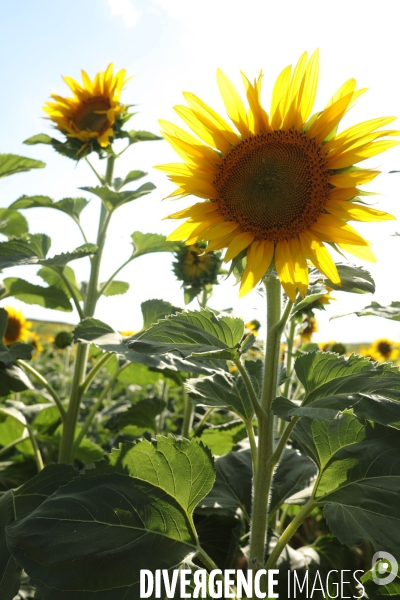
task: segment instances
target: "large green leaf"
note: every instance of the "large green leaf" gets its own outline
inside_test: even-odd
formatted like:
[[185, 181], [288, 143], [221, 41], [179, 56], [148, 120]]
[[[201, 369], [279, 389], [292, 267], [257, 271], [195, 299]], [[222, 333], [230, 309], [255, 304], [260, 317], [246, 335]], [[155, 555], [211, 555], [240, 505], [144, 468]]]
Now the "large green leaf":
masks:
[[72, 198], [68, 197], [56, 202], [51, 199], [50, 197], [37, 195], [38, 196], [22, 196], [17, 200], [11, 204], [10, 208], [17, 209], [42, 208], [52, 208], [63, 212], [72, 217], [75, 221], [79, 221], [80, 215], [82, 211], [90, 201], [82, 197]]
[[19, 366], [15, 365], [7, 366], [0, 363], [0, 396], [5, 396], [12, 392], [21, 392], [30, 389], [35, 389], [25, 373]]
[[74, 290], [76, 295], [79, 300], [83, 300], [82, 295], [76, 279], [74, 270], [69, 265], [64, 267], [60, 267], [56, 269], [49, 267], [43, 267], [36, 273], [50, 286], [56, 288], [62, 291], [67, 297], [71, 299], [71, 293], [64, 281], [62, 275], [67, 278], [70, 284]]
[[309, 281], [310, 285], [321, 283], [330, 288], [340, 291], [363, 294], [362, 293], [375, 293], [375, 284], [369, 272], [358, 266], [341, 264], [336, 264], [341, 281], [341, 285], [334, 283], [316, 269], [311, 269], [309, 276]]
[[241, 319], [228, 317], [217, 317], [212, 311], [203, 309], [199, 311], [189, 311], [185, 313], [181, 313], [167, 317], [151, 327], [136, 340], [129, 342], [128, 346], [136, 351], [145, 353], [156, 354], [171, 352], [177, 352], [184, 357], [192, 356], [221, 359], [231, 359], [239, 356], [239, 350], [244, 331], [244, 324]]
[[230, 452], [216, 459], [215, 465], [216, 469], [216, 477], [214, 486], [207, 496], [200, 503], [198, 509], [201, 513], [212, 514], [218, 513], [229, 516], [235, 515], [240, 508], [245, 514], [250, 515], [252, 499], [252, 461], [250, 449]]
[[[197, 539], [192, 520], [192, 512], [195, 506], [210, 489], [215, 479], [211, 455], [197, 442], [159, 437], [152, 443], [144, 441], [134, 446], [123, 446], [83, 475], [61, 488], [33, 512], [11, 525], [7, 530], [8, 544], [13, 556], [23, 567], [38, 590], [38, 595], [44, 600], [53, 599], [55, 587], [59, 598], [66, 600], [89, 600], [106, 598], [110, 600], [133, 600], [139, 597], [140, 569], [177, 568], [190, 555], [197, 551]], [[96, 577], [89, 577], [89, 573], [96, 573]]]
[[363, 316], [374, 316], [396, 321], [400, 321], [400, 302], [394, 301], [388, 306], [382, 306], [377, 302], [373, 301], [370, 305], [366, 306], [364, 309], [343, 315], [335, 316], [335, 318], [346, 316], [354, 314], [360, 317]]
[[147, 330], [148, 329], [159, 320], [169, 315], [176, 314], [177, 312], [181, 312], [181, 309], [172, 305], [172, 304], [166, 301], [157, 299], [153, 299], [145, 301], [141, 304], [141, 308], [143, 319], [143, 325], [142, 330]]
[[166, 242], [166, 236], [159, 234], [147, 233], [143, 233], [139, 231], [135, 231], [131, 236], [134, 248], [133, 253], [133, 258], [143, 255], [156, 252], [174, 252], [179, 248], [180, 244], [176, 242]]
[[34, 168], [42, 168], [46, 166], [44, 162], [33, 159], [12, 154], [0, 154], [0, 178], [3, 177], [22, 172], [28, 171]]
[[14, 239], [0, 243], [0, 269], [25, 264], [36, 264], [40, 259], [45, 259], [51, 245], [51, 239], [46, 234], [33, 234], [21, 239]]
[[33, 284], [25, 280], [15, 277], [3, 279], [4, 290], [1, 298], [14, 297], [28, 304], [36, 304], [43, 307], [57, 310], [68, 311], [72, 311], [72, 307], [69, 299], [63, 291], [54, 287], [45, 287]]
[[80, 188], [99, 197], [102, 201], [107, 210], [112, 211], [125, 204], [146, 195], [156, 188], [153, 183], [147, 182], [135, 190], [119, 192], [112, 190], [106, 186], [86, 187]]
[[299, 298], [294, 305], [291, 312], [291, 316], [303, 311], [312, 304], [324, 296], [327, 292], [326, 287], [322, 285], [318, 284], [316, 285], [308, 286], [307, 295], [303, 298]]
[[278, 508], [281, 504], [288, 501], [292, 502], [291, 498], [293, 497], [296, 504], [303, 504], [309, 499], [317, 472], [315, 464], [307, 455], [302, 453], [298, 450], [290, 447], [286, 447], [273, 477], [272, 490], [270, 502], [270, 510], [271, 512]]
[[152, 432], [156, 431], [156, 417], [161, 414], [165, 408], [166, 404], [164, 400], [156, 397], [148, 398], [139, 401], [132, 406], [128, 408], [123, 407], [107, 422], [106, 427], [112, 430], [121, 429], [128, 425], [133, 425], [143, 430]]
[[196, 529], [201, 546], [221, 570], [232, 568], [235, 559], [238, 551], [239, 541], [242, 534], [242, 526], [241, 521], [237, 518], [218, 513], [206, 516], [196, 524]]
[[22, 517], [34, 510], [50, 495], [77, 475], [77, 471], [72, 466], [64, 465], [50, 465], [17, 490], [10, 490], [0, 498], [0, 600], [13, 600], [19, 590], [21, 569], [10, 553], [7, 546], [5, 529], [17, 519]]
[[27, 233], [28, 233], [28, 224], [25, 218], [18, 211], [4, 208], [0, 208], [0, 233], [8, 237], [18, 237]]
[[221, 456], [226, 454], [237, 447], [238, 443], [248, 437], [246, 426], [241, 420], [235, 420], [224, 424], [208, 428], [203, 431], [200, 439], [211, 451], [214, 455]]
[[152, 356], [146, 353], [140, 353], [129, 349], [126, 343], [122, 341], [122, 336], [108, 325], [99, 320], [91, 318], [85, 318], [77, 327], [74, 331], [74, 341], [79, 341], [92, 343], [102, 350], [108, 352], [114, 353], [124, 358], [128, 361], [134, 363], [142, 364], [152, 369], [162, 372], [166, 371], [203, 374], [209, 374], [212, 370], [212, 366], [206, 361], [199, 362], [193, 359], [186, 360], [172, 354], [164, 354], [162, 357], [158, 356]]
[[250, 398], [247, 389], [241, 376], [236, 377], [224, 371], [216, 371], [214, 374], [203, 378], [190, 379], [186, 382], [185, 386], [191, 398], [197, 405], [231, 410], [245, 421], [251, 419], [254, 413]]
[[370, 539], [376, 550], [383, 550], [397, 555], [400, 543], [400, 519], [397, 508], [399, 501], [400, 479], [400, 432], [368, 421], [364, 426], [352, 415], [344, 414], [329, 422], [316, 421], [303, 417], [295, 427], [293, 435], [303, 449], [317, 465], [319, 470], [318, 483], [314, 491], [315, 500], [325, 506], [324, 511], [327, 522], [332, 532], [341, 542], [350, 546], [358, 544], [365, 538]]

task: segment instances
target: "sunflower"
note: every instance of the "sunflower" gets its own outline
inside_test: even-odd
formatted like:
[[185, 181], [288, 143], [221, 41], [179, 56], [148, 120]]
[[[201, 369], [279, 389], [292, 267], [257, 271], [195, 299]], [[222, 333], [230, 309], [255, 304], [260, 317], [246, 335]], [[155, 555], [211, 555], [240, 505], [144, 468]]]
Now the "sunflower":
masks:
[[31, 333], [29, 330], [32, 324], [26, 320], [21, 311], [18, 311], [12, 307], [4, 307], [8, 315], [8, 320], [6, 328], [4, 335], [4, 344], [9, 345], [21, 341], [26, 341], [30, 337]]
[[34, 332], [30, 332], [28, 343], [32, 345], [33, 346], [35, 350], [35, 354], [38, 353], [42, 352], [44, 348], [42, 346], [40, 337]]
[[245, 326], [246, 336], [252, 334], [257, 337], [259, 331], [261, 327], [261, 323], [257, 320], [255, 319], [245, 323]]
[[359, 168], [354, 165], [395, 145], [397, 141], [383, 138], [398, 135], [398, 131], [379, 129], [393, 121], [395, 117], [379, 118], [358, 124], [338, 134], [337, 128], [342, 118], [364, 90], [355, 90], [356, 80], [350, 79], [339, 88], [322, 111], [310, 116], [316, 94], [319, 68], [318, 51], [308, 60], [307, 52], [302, 55], [294, 70], [289, 66], [282, 71], [274, 86], [269, 116], [260, 101], [262, 73], [253, 83], [242, 73], [248, 106], [246, 107], [230, 80], [218, 69], [217, 76], [219, 89], [232, 125], [192, 93], [183, 93], [189, 106], [175, 106], [176, 112], [198, 137], [197, 138], [171, 123], [160, 121], [164, 137], [186, 162], [158, 166], [178, 187], [170, 196], [175, 197], [194, 195], [204, 200], [169, 216], [175, 219], [187, 219], [169, 236], [169, 240], [184, 240], [191, 245], [202, 239], [209, 242], [208, 250], [227, 248], [224, 261], [246, 257], [247, 261], [241, 280], [240, 296], [246, 294], [262, 279], [269, 267], [273, 265], [288, 296], [294, 301], [297, 287], [303, 297], [308, 287], [307, 258], [334, 283], [340, 284], [340, 278], [335, 264], [326, 247], [325, 242], [364, 259], [374, 260], [369, 244], [346, 222], [351, 221], [379, 221], [393, 219], [391, 215], [367, 206], [359, 200], [360, 191], [357, 186], [370, 182], [380, 171]]
[[317, 320], [313, 317], [305, 316], [301, 325], [300, 334], [301, 342], [303, 343], [310, 342], [313, 334], [318, 331], [318, 327]]
[[93, 141], [97, 141], [100, 147], [105, 148], [110, 144], [110, 138], [114, 137], [116, 123], [126, 111], [127, 107], [120, 104], [120, 95], [123, 87], [130, 78], [125, 79], [126, 72], [123, 68], [117, 74], [113, 75], [113, 65], [111, 62], [105, 71], [98, 73], [92, 82], [86, 72], [82, 70], [82, 85], [70, 77], [63, 78], [73, 93], [73, 97], [64, 97], [53, 94], [51, 96], [55, 102], [46, 102], [43, 108], [58, 129], [69, 138], [74, 138], [83, 143], [81, 150]]
[[370, 349], [370, 353], [373, 358], [378, 361], [393, 361], [397, 359], [399, 355], [399, 346], [393, 341], [385, 338], [381, 338], [374, 341]]
[[333, 341], [329, 341], [331, 342], [320, 343], [319, 346], [322, 352], [332, 352], [341, 355], [345, 355], [347, 351], [347, 349], [345, 345], [339, 342]]

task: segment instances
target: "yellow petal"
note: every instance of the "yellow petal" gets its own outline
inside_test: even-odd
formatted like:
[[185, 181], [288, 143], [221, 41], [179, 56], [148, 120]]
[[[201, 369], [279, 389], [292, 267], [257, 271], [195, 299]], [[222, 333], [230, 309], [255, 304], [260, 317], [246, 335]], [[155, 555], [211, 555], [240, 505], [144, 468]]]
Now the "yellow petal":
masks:
[[316, 236], [311, 234], [311, 232], [306, 230], [300, 233], [299, 236], [301, 246], [304, 252], [321, 273], [325, 274], [334, 284], [340, 284], [340, 278], [335, 264], [328, 251], [320, 239]]
[[334, 188], [329, 191], [329, 202], [333, 201], [348, 200], [352, 199], [360, 194], [360, 190], [355, 187], [343, 188], [337, 187], [339, 188]]
[[246, 96], [249, 103], [250, 110], [249, 113], [249, 124], [250, 132], [255, 134], [262, 133], [266, 133], [271, 131], [271, 127], [269, 123], [269, 117], [265, 110], [262, 108], [260, 98], [262, 73], [260, 73], [258, 80], [251, 84], [247, 77], [241, 72], [243, 82], [246, 92]]
[[229, 144], [225, 138], [214, 128], [205, 126], [198, 118], [196, 112], [189, 108], [184, 106], [175, 106], [174, 108], [177, 113], [192, 130], [197, 135], [204, 141], [211, 146], [223, 152], [228, 152], [230, 148]]
[[376, 176], [380, 174], [380, 171], [367, 169], [356, 169], [354, 170], [332, 175], [329, 179], [329, 183], [337, 187], [343, 188], [347, 188], [356, 185], [360, 185], [368, 183], [373, 180]]
[[376, 259], [370, 247], [368, 246], [357, 246], [346, 244], [341, 243], [337, 245], [339, 245], [341, 249], [366, 261], [372, 262], [376, 262]]
[[167, 237], [167, 241], [181, 241], [188, 238], [190, 236], [195, 232], [197, 233], [208, 227], [213, 222], [209, 220], [205, 220], [199, 224], [199, 222], [194, 222], [188, 220], [182, 224]]
[[209, 123], [216, 129], [221, 132], [229, 143], [234, 144], [238, 143], [238, 135], [228, 123], [215, 111], [207, 105], [195, 95], [191, 93], [185, 92], [183, 94], [190, 107], [196, 111], [198, 117], [202, 122]]
[[229, 262], [233, 258], [235, 257], [252, 243], [254, 239], [254, 235], [247, 232], [243, 232], [235, 237], [229, 245], [226, 253], [224, 259], [225, 262]]
[[304, 76], [305, 80], [301, 101], [300, 106], [301, 118], [304, 123], [308, 118], [314, 105], [318, 82], [319, 74], [319, 50], [317, 49], [312, 55], [309, 62]]
[[218, 206], [210, 202], [201, 202], [163, 218], [166, 219], [179, 219], [189, 217], [196, 217], [204, 215], [218, 210]]
[[281, 72], [274, 86], [271, 103], [271, 108], [270, 112], [271, 116], [271, 125], [273, 129], [279, 129], [282, 122], [282, 105], [284, 102], [289, 89], [292, 67], [289, 65]]
[[227, 111], [228, 115], [244, 138], [249, 135], [249, 128], [247, 116], [243, 103], [238, 93], [229, 79], [220, 69], [217, 69], [217, 80], [220, 92]]
[[258, 241], [251, 244], [247, 252], [247, 263], [242, 277], [239, 295], [241, 298], [245, 295], [258, 284], [267, 271], [271, 263], [274, 252], [274, 245], [272, 241]]
[[334, 200], [330, 199], [325, 205], [326, 210], [332, 214], [342, 219], [349, 220], [353, 220], [365, 222], [370, 222], [392, 220], [396, 219], [393, 215], [370, 207], [343, 200], [343, 201]]
[[296, 299], [296, 286], [294, 268], [293, 260], [287, 240], [282, 240], [277, 243], [275, 251], [275, 264], [279, 279], [288, 297], [294, 302]]
[[321, 214], [318, 219], [317, 222], [310, 227], [310, 232], [315, 232], [323, 241], [335, 243], [341, 243], [364, 246], [369, 244], [366, 240], [359, 235], [350, 225], [332, 215], [326, 214]]
[[203, 232], [203, 236], [205, 240], [212, 241], [229, 234], [236, 230], [239, 226], [238, 223], [232, 222], [222, 222], [224, 223], [219, 223], [215, 225], [211, 225], [207, 230]]
[[297, 237], [288, 240], [288, 246], [290, 254], [292, 258], [293, 267], [295, 282], [298, 287], [300, 294], [304, 297], [307, 291], [308, 287], [308, 270], [306, 258], [299, 241]]

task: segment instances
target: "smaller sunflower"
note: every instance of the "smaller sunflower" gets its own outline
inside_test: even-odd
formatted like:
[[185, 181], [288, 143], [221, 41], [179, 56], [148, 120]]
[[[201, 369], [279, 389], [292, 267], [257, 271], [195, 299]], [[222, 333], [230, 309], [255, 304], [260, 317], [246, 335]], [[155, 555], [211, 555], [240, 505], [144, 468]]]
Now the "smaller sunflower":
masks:
[[56, 348], [61, 350], [66, 348], [71, 345], [72, 345], [73, 341], [73, 336], [71, 332], [69, 331], [60, 331], [55, 335], [53, 343], [55, 347]]
[[179, 250], [175, 253], [176, 262], [173, 263], [173, 270], [178, 280], [182, 282], [182, 286], [188, 294], [188, 300], [191, 300], [206, 288], [210, 290], [212, 285], [218, 284], [218, 276], [222, 262], [221, 257], [221, 253], [211, 252], [205, 253], [206, 245], [205, 243], [200, 242], [193, 245], [186, 246], [182, 245]]
[[330, 341], [323, 343], [319, 344], [321, 351], [326, 352], [332, 352], [340, 355], [344, 355], [347, 353], [347, 349], [345, 345], [339, 342], [339, 343], [335, 341]]
[[300, 334], [301, 342], [303, 343], [310, 342], [313, 334], [318, 331], [318, 327], [317, 320], [313, 317], [306, 316], [301, 324]]
[[65, 134], [69, 139], [77, 140], [79, 148], [78, 153], [91, 144], [93, 150], [109, 146], [119, 127], [121, 120], [126, 116], [127, 106], [120, 104], [120, 96], [122, 89], [130, 78], [126, 79], [126, 70], [122, 69], [114, 75], [112, 62], [104, 72], [97, 73], [92, 82], [86, 72], [82, 70], [82, 85], [70, 77], [65, 76], [64, 80], [72, 91], [73, 97], [65, 97], [54, 94], [50, 95], [55, 102], [46, 102], [43, 109], [58, 130]]
[[30, 332], [29, 336], [28, 343], [33, 346], [35, 350], [34, 353], [38, 353], [42, 352], [44, 348], [42, 346], [40, 337], [34, 332]]
[[373, 358], [377, 361], [394, 361], [398, 358], [399, 354], [399, 345], [393, 341], [385, 338], [381, 338], [374, 341], [370, 349], [370, 353]]
[[261, 329], [261, 323], [257, 320], [255, 319], [250, 321], [245, 324], [245, 330], [248, 330], [245, 332], [245, 336], [252, 334], [257, 337], [260, 327]]
[[26, 320], [21, 311], [18, 311], [12, 307], [4, 307], [8, 315], [8, 320], [4, 336], [4, 340], [5, 345], [9, 345], [21, 341], [25, 341], [32, 335], [29, 329], [32, 324]]

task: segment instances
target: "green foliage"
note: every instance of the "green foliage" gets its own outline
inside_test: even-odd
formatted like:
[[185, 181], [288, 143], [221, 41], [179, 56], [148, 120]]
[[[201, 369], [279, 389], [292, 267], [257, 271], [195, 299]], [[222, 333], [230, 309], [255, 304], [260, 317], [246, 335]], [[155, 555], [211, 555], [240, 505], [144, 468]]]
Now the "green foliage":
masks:
[[159, 234], [143, 233], [139, 231], [135, 231], [131, 236], [134, 248], [132, 258], [136, 258], [143, 255], [156, 252], [172, 252], [176, 250], [179, 245], [175, 242], [166, 242], [166, 236]]
[[28, 225], [26, 219], [16, 210], [1, 208], [0, 211], [0, 233], [8, 237], [19, 237], [23, 235], [28, 233]]
[[[118, 281], [114, 280], [108, 285], [107, 285], [103, 291], [103, 295], [109, 297], [109, 296], [122, 295], [126, 293], [129, 289], [130, 286], [129, 283], [122, 281]], [[101, 284], [100, 288], [101, 287], [106, 284]]]
[[3, 280], [3, 284], [4, 288], [1, 293], [1, 298], [13, 297], [28, 304], [35, 304], [47, 308], [64, 311], [73, 311], [68, 297], [62, 290], [52, 286], [46, 287], [33, 284], [23, 279], [15, 277], [10, 277]]
[[350, 314], [354, 314], [360, 317], [363, 316], [374, 316], [384, 318], [395, 321], [400, 321], [400, 302], [396, 301], [392, 302], [389, 306], [382, 306], [377, 302], [373, 301], [370, 305], [359, 311], [355, 311], [354, 313], [349, 313], [346, 315], [339, 315], [342, 316], [347, 316]]
[[14, 174], [28, 171], [34, 168], [42, 168], [46, 166], [44, 162], [29, 158], [11, 154], [0, 154], [0, 178], [2, 177], [9, 176]]
[[155, 189], [154, 184], [147, 182], [135, 190], [120, 192], [115, 191], [106, 186], [88, 187], [83, 187], [82, 189], [99, 197], [108, 211], [113, 211], [121, 206], [148, 194]]
[[220, 359], [232, 359], [239, 356], [239, 350], [244, 331], [244, 324], [241, 319], [226, 317], [217, 317], [211, 310], [203, 310], [199, 311], [190, 311], [167, 317], [151, 327], [136, 340], [129, 343], [129, 347], [138, 352], [147, 352], [153, 354], [172, 352], [176, 351], [185, 358], [189, 356]]
[[[51, 599], [55, 585], [64, 598], [82, 600], [92, 597], [94, 592], [107, 591], [108, 598], [118, 600], [123, 592], [126, 597], [137, 597], [140, 568], [173, 568], [197, 550], [197, 535], [192, 522], [192, 511], [213, 485], [214, 473], [211, 455], [199, 443], [160, 437], [154, 443], [142, 442], [134, 446], [123, 446], [83, 475], [62, 487], [30, 514], [12, 524], [7, 530], [8, 544], [13, 555], [28, 573], [43, 600]], [[54, 534], [63, 536], [64, 544], [47, 548], [43, 543], [50, 525]], [[87, 577], [87, 566], [96, 571], [96, 579]], [[106, 539], [103, 534], [105, 524], [107, 528]]]
[[330, 288], [340, 291], [362, 294], [375, 292], [375, 284], [369, 272], [362, 268], [354, 265], [346, 265], [338, 263], [337, 268], [341, 281], [340, 285], [332, 282], [325, 276], [320, 273], [317, 269], [313, 269], [310, 271], [309, 278], [310, 285], [321, 283]]
[[382, 550], [396, 554], [400, 541], [400, 533], [396, 508], [398, 491], [400, 483], [400, 432], [368, 421], [364, 426], [352, 415], [344, 414], [329, 422], [314, 421], [303, 417], [294, 430], [294, 437], [308, 455], [318, 465], [319, 475], [314, 492], [315, 501], [325, 504], [324, 513], [328, 524], [332, 532], [341, 542], [350, 546], [360, 543], [364, 537], [370, 539], [376, 550]]
[[79, 221], [82, 210], [88, 205], [89, 201], [85, 198], [81, 197], [73, 198], [65, 198], [56, 202], [47, 196], [21, 196], [20, 198], [10, 205], [10, 208], [17, 209], [42, 208], [51, 208], [63, 212], [68, 215], [76, 221]]

